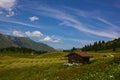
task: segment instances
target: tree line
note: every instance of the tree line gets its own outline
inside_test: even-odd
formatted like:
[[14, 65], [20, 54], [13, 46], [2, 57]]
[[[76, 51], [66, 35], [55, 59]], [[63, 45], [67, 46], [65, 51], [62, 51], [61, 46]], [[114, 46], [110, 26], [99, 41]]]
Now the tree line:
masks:
[[94, 42], [93, 44], [85, 45], [82, 49], [82, 51], [97, 51], [104, 50], [108, 50], [112, 49], [112, 51], [116, 51], [117, 48], [120, 48], [120, 38], [116, 39], [113, 39], [115, 40], [109, 41], [108, 42], [102, 41]]
[[31, 49], [23, 47], [7, 47], [9, 48], [4, 48], [0, 49], [0, 53], [10, 52], [15, 53], [33, 53], [37, 54], [46, 53], [48, 51], [38, 51]]

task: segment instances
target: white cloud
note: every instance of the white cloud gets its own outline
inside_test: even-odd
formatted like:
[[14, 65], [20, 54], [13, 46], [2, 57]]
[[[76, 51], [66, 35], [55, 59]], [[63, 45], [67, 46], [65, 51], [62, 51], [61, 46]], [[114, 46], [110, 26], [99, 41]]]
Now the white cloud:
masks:
[[14, 30], [13, 33], [14, 36], [23, 37], [24, 37], [23, 33], [20, 31], [18, 31]]
[[31, 32], [29, 31], [28, 31], [24, 33], [28, 36], [31, 36]]
[[45, 41], [51, 42], [52, 40], [52, 38], [48, 36], [43, 39]]
[[29, 18], [31, 22], [32, 21], [36, 21], [40, 19], [36, 16], [33, 16]]
[[7, 10], [11, 10], [14, 5], [15, 5], [16, 1], [17, 0], [0, 0], [0, 7], [6, 9]]
[[62, 40], [59, 38], [54, 37], [56, 36], [52, 36], [50, 37], [51, 36], [47, 36], [43, 35], [40, 31], [31, 31], [33, 32], [28, 31], [24, 32], [15, 30], [11, 33], [15, 36], [20, 37], [35, 37], [39, 39], [40, 37], [42, 41], [50, 42], [57, 43], [61, 42]]
[[14, 11], [9, 11], [9, 12], [6, 16], [6, 17], [10, 17], [15, 15]]
[[15, 30], [12, 32], [14, 36], [23, 37], [27, 37], [25, 36], [32, 37], [38, 37], [38, 38], [44, 35], [39, 31], [36, 31], [30, 32], [31, 31], [23, 32]]
[[12, 10], [16, 3], [16, 0], [0, 0], [0, 8], [2, 8], [8, 11], [8, 14], [5, 16], [10, 17], [14, 15], [14, 11]]
[[40, 37], [44, 35], [39, 31], [34, 31], [32, 32], [29, 31], [25, 32], [25, 35], [31, 37]]
[[37, 37], [39, 37], [43, 35], [40, 31], [33, 31], [32, 34]]
[[47, 36], [43, 38], [43, 41], [49, 42], [58, 43], [62, 41], [60, 38], [56, 38], [55, 36], [50, 36], [52, 37], [49, 36]]

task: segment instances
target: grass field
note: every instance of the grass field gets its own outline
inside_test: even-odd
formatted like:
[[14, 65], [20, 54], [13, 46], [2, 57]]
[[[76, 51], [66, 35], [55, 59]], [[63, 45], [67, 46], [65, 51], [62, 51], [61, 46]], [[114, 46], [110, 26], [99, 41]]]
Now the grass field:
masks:
[[[16, 53], [18, 54], [1, 54], [0, 57], [0, 80], [120, 80], [119, 75], [120, 77], [120, 62], [119, 64], [120, 58], [116, 59], [114, 59], [111, 55], [116, 53], [95, 53], [91, 52], [90, 54], [94, 57], [91, 60], [91, 64], [80, 65], [76, 65], [70, 66], [64, 65], [64, 63], [67, 63], [67, 58], [64, 56], [68, 54], [69, 53], [61, 52], [49, 52], [44, 54], [38, 55], [39, 54], [32, 55], [25, 53], [27, 54]], [[104, 57], [102, 56], [106, 54], [107, 56], [108, 57]], [[118, 52], [117, 54], [119, 54]]]

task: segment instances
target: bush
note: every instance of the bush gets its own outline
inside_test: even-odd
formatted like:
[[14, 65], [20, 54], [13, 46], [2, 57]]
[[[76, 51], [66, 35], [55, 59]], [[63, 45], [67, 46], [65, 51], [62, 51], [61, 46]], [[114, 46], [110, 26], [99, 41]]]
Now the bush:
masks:
[[112, 61], [112, 63], [115, 63], [120, 64], [120, 56], [116, 57], [114, 57]]

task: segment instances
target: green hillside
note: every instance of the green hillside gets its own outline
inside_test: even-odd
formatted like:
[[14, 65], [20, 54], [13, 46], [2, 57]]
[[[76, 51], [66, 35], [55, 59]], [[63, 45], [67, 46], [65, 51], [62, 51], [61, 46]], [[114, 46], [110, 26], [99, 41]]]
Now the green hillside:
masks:
[[119, 52], [120, 52], [120, 38], [116, 39], [115, 39], [111, 41], [106, 42], [104, 41], [94, 42], [94, 44], [90, 45], [92, 44], [84, 46], [82, 49], [82, 51], [101, 51], [112, 52], [110, 51], [116, 52], [114, 51]]
[[55, 49], [43, 43], [37, 42], [34, 41], [28, 38], [22, 37], [15, 37], [6, 35], [0, 34], [0, 48], [4, 48], [13, 47], [23, 47], [32, 49], [38, 51], [52, 51]]

